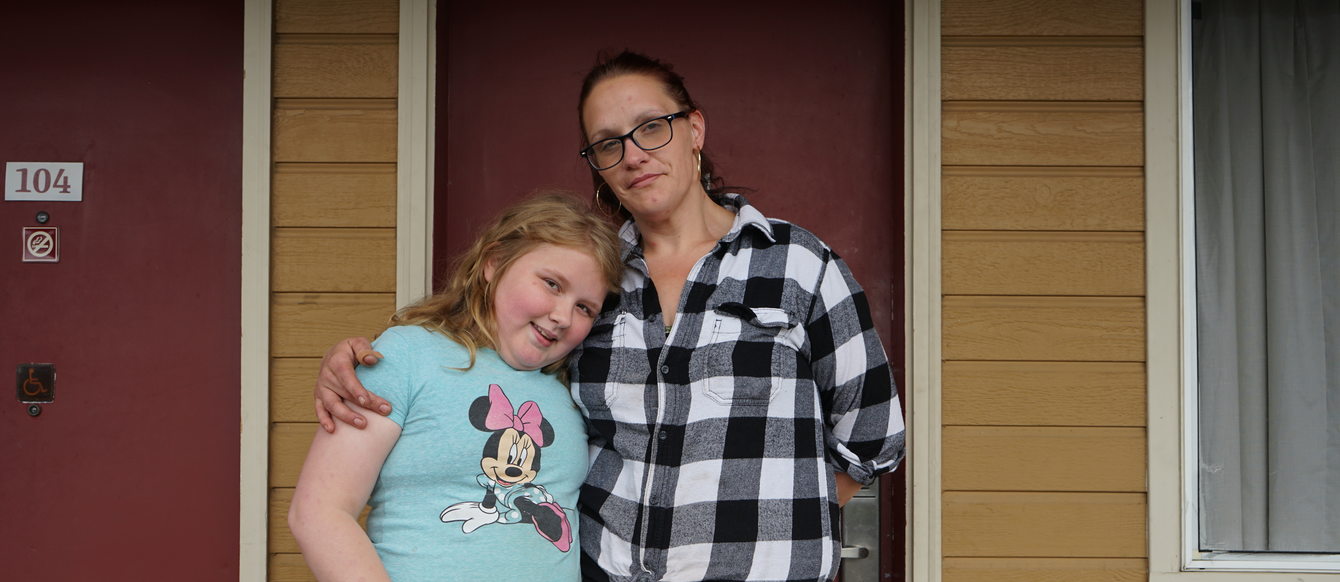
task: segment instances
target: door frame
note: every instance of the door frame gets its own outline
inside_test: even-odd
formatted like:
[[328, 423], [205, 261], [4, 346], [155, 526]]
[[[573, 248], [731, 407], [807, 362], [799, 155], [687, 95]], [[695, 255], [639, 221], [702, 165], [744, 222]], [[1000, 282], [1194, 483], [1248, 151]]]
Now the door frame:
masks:
[[907, 405], [910, 478], [907, 497], [910, 510], [908, 521], [908, 569], [911, 580], [935, 582], [942, 578], [941, 523], [941, 369], [941, 283], [940, 72], [941, 0], [908, 0], [906, 4], [909, 46], [906, 109], [908, 134], [906, 179], [908, 188], [907, 264], [908, 314], [908, 401]]
[[271, 77], [272, 0], [246, 0], [244, 8], [242, 196], [242, 241], [240, 301], [241, 305], [239, 493], [238, 545], [238, 575], [240, 581], [266, 580], [268, 564], [269, 349], [270, 259]]
[[400, 308], [432, 292], [434, 190], [436, 51], [436, 0], [400, 0], [399, 63], [397, 110], [398, 132], [397, 163], [397, 266], [396, 307]]

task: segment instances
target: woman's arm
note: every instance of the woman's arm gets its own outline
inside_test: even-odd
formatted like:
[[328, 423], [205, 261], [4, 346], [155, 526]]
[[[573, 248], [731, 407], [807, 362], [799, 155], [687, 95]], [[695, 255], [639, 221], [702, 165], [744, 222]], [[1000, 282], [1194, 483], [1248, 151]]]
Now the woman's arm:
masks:
[[851, 500], [863, 485], [844, 472], [835, 472], [835, 477], [839, 506], [841, 507]]
[[836, 469], [839, 501], [844, 503], [865, 483], [871, 482], [877, 475], [894, 469], [904, 456], [904, 427], [902, 413], [889, 362], [875, 329], [864, 293], [842, 260], [830, 251], [815, 286], [813, 306], [805, 327], [809, 338], [811, 368], [827, 411], [828, 445]]
[[390, 414], [391, 407], [385, 400], [364, 388], [354, 372], [358, 363], [369, 366], [374, 365], [384, 356], [373, 350], [368, 338], [356, 337], [343, 340], [330, 348], [323, 358], [314, 391], [316, 417], [325, 432], [334, 432], [337, 425], [333, 419], [338, 419], [356, 428], [365, 428], [366, 418], [346, 405], [346, 402], [356, 402], [364, 408], [377, 410], [382, 415]]
[[[288, 515], [289, 526], [298, 542], [308, 565], [320, 581], [353, 580], [390, 580], [368, 537], [356, 521], [370, 495], [383, 463], [398, 439], [400, 428], [393, 420], [369, 413], [366, 430], [344, 430], [332, 433], [318, 429], [301, 472]], [[351, 404], [356, 412], [369, 412]]]

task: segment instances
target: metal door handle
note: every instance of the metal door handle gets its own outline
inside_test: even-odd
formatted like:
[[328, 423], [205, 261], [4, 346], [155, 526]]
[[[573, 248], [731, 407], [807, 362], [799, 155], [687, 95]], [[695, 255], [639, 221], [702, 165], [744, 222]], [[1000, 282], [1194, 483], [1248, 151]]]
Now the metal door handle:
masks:
[[863, 559], [868, 557], [870, 552], [868, 548], [861, 546], [842, 546], [840, 555], [841, 559]]

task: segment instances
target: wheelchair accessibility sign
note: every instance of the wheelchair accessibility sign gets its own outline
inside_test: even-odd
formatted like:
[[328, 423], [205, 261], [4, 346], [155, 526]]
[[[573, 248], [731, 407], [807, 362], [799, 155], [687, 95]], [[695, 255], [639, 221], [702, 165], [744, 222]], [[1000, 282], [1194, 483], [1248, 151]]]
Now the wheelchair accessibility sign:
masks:
[[55, 365], [47, 363], [27, 363], [18, 365], [16, 376], [16, 396], [20, 403], [50, 403], [54, 401]]

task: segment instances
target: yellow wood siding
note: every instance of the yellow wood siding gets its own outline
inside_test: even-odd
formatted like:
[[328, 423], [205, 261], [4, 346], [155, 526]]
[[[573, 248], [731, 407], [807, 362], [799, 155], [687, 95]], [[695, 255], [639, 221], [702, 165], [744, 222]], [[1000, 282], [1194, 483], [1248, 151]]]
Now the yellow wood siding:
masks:
[[948, 492], [944, 494], [943, 530], [945, 556], [1018, 557], [1145, 557], [1145, 498], [1141, 493], [1025, 492]]
[[1143, 427], [1101, 427], [949, 426], [944, 429], [942, 482], [945, 489], [960, 491], [1041, 491], [1139, 492], [1144, 490], [1145, 443]]
[[396, 168], [394, 163], [337, 164], [333, 163], [285, 163], [276, 165], [272, 178], [272, 226], [280, 227], [395, 227]]
[[942, 226], [947, 230], [1106, 231], [1141, 231], [1143, 227], [1143, 194], [1144, 178], [1140, 167], [1083, 167], [944, 166], [942, 173]]
[[945, 270], [942, 285], [943, 293], [967, 295], [988, 294], [1027, 295], [1140, 295], [1144, 290], [1142, 237], [1137, 232], [947, 231], [943, 237], [942, 257]]
[[1142, 9], [1140, 3], [1129, 0], [942, 0], [942, 33], [945, 37], [964, 36], [1051, 36], [1074, 37], [1136, 36], [1143, 33]]
[[300, 554], [292, 553], [277, 554], [272, 558], [268, 568], [268, 578], [273, 582], [306, 582], [315, 580]]
[[942, 397], [942, 575], [946, 581], [1132, 581], [1146, 578], [1146, 424], [1143, 177], [1143, 70], [1142, 3], [1138, 0], [944, 0], [942, 7]]
[[397, 137], [396, 104], [394, 100], [378, 99], [278, 99], [275, 104], [272, 151], [274, 162], [395, 162]]
[[268, 527], [270, 551], [276, 552], [275, 557], [288, 557], [289, 553], [301, 565], [302, 557], [297, 543], [288, 526], [286, 517], [294, 492], [292, 487], [274, 488], [270, 497], [269, 510], [270, 514]]
[[395, 98], [397, 90], [398, 60], [397, 36], [393, 34], [374, 35], [346, 34], [292, 34], [280, 36], [274, 46], [274, 97], [373, 98]]
[[[942, 420], [945, 425], [998, 426], [1081, 426], [1146, 427], [1145, 367], [1142, 363], [1122, 362], [956, 361], [949, 361], [944, 364]], [[309, 375], [303, 379], [310, 384]]]
[[1137, 166], [1143, 162], [1143, 112], [1139, 103], [1045, 102], [1004, 102], [972, 101], [968, 102], [946, 102], [942, 108], [942, 162], [947, 165], [1022, 165], [1027, 166], [1094, 165]]
[[309, 357], [320, 356], [339, 340], [355, 335], [371, 336], [385, 328], [388, 317], [394, 310], [394, 293], [365, 294], [313, 293], [275, 293], [272, 299], [272, 318], [271, 327], [272, 355], [276, 357]]
[[275, 0], [274, 5], [274, 29], [277, 34], [300, 33], [333, 34], [349, 33], [354, 34], [397, 34], [399, 30], [399, 3], [385, 0]]
[[1145, 560], [1141, 559], [1065, 558], [1023, 558], [1008, 560], [988, 558], [949, 558], [945, 560], [943, 581], [948, 582], [966, 582], [980, 580], [990, 580], [994, 582], [1143, 582], [1147, 580]]
[[320, 290], [334, 292], [375, 292], [394, 291], [396, 268], [395, 264], [386, 261], [386, 257], [395, 255], [395, 230], [390, 228], [276, 228], [272, 238], [272, 251], [275, 261], [272, 271], [272, 288], [275, 292]]
[[296, 485], [302, 462], [318, 427], [315, 422], [303, 422], [301, 423], [275, 423], [271, 433], [270, 480], [271, 487], [292, 487]]
[[1079, 361], [1142, 361], [1145, 354], [1143, 298], [1107, 297], [1015, 297], [993, 296], [945, 296], [943, 303], [943, 357], [948, 360]]
[[[1024, 40], [1010, 39], [1006, 45], [997, 37], [959, 37], [945, 44], [942, 55], [944, 61], [942, 99], [960, 101], [981, 99], [1102, 101], [1140, 100], [1143, 92], [1141, 81], [1143, 63], [1139, 37], [1087, 38], [1077, 42], [1043, 37]], [[1096, 68], [1093, 63], [1106, 63]]]
[[271, 312], [269, 579], [275, 581], [313, 580], [287, 527], [286, 516], [301, 465], [317, 427], [312, 407], [312, 389], [321, 355], [337, 340], [354, 335], [371, 336], [383, 329], [395, 303], [395, 228], [399, 3], [394, 0], [276, 0], [273, 50]]
[[314, 417], [313, 402], [310, 394], [314, 385], [321, 358], [312, 357], [308, 358], [289, 357], [287, 358], [272, 358], [270, 369], [270, 418], [272, 422], [310, 422]]

